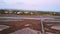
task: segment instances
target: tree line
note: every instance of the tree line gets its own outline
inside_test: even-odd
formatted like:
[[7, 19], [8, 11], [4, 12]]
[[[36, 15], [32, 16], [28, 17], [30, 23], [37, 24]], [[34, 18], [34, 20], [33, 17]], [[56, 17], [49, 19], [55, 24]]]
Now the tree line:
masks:
[[[43, 12], [43, 11], [20, 11], [20, 10], [11, 10], [11, 12], [9, 10], [0, 10], [0, 14], [6, 14], [5, 11], [7, 11], [8, 13], [7, 14], [10, 14], [11, 13], [11, 14], [17, 14], [17, 15], [52, 15], [52, 16], [60, 16], [60, 12]], [[9, 12], [10, 12], [10, 13]], [[12, 13], [11, 12], [12, 12]]]

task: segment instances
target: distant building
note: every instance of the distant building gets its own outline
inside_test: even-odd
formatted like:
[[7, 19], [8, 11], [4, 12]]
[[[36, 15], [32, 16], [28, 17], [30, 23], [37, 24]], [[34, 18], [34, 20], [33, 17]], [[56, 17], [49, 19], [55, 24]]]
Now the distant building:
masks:
[[23, 12], [17, 12], [17, 14], [21, 14]]
[[31, 15], [35, 13], [31, 12], [30, 12]]
[[8, 13], [9, 14], [13, 13], [13, 11], [9, 10], [10, 11], [7, 10], [3, 12], [6, 14]]
[[9, 14], [14, 13], [11, 11], [9, 11]]
[[26, 14], [30, 13], [27, 11], [28, 12], [23, 12]]
[[5, 14], [10, 13], [8, 11], [4, 11]]
[[11, 10], [8, 11], [10, 15], [12, 13], [14, 12]]

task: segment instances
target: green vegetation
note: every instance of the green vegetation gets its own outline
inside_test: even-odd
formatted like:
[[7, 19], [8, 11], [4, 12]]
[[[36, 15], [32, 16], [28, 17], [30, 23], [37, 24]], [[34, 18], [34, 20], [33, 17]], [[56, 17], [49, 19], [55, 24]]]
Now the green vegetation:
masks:
[[[60, 16], [60, 12], [50, 12], [38, 11], [33, 11], [23, 10], [0, 10], [0, 14], [3, 15], [1, 14], [13, 15], [21, 15], [30, 16], [37, 15], [48, 16]], [[9, 12], [7, 13], [5, 13], [5, 11]]]
[[4, 14], [4, 10], [0, 10], [0, 14]]
[[0, 20], [8, 20], [5, 18], [0, 18]]

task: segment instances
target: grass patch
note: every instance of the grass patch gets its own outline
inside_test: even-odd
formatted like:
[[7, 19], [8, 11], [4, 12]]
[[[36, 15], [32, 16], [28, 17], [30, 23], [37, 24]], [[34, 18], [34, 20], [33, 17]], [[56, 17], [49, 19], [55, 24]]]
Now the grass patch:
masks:
[[0, 18], [0, 20], [9, 20], [6, 18]]

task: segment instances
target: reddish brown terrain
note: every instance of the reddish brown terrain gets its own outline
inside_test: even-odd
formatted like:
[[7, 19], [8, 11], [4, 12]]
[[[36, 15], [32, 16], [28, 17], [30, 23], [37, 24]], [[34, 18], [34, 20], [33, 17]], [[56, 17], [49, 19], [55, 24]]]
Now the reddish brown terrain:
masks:
[[[27, 19], [20, 19], [22, 20], [14, 21], [0, 21], [0, 25], [7, 25], [11, 27], [8, 29], [6, 29], [0, 32], [2, 34], [7, 34], [15, 31], [18, 30], [29, 27], [30, 28], [34, 30], [41, 31], [41, 24], [40, 20]], [[44, 25], [46, 29], [47, 27], [48, 29], [49, 30], [45, 29], [45, 31], [55, 33], [58, 32], [56, 31], [60, 32], [59, 30], [57, 30], [49, 28], [50, 27], [46, 25]], [[29, 26], [24, 26], [27, 24], [29, 24]]]
[[[40, 31], [41, 30], [40, 26], [41, 28], [40, 24], [40, 20], [32, 20], [26, 19], [22, 19], [22, 21], [2, 21], [4, 22], [0, 21], [0, 25], [6, 25], [10, 26], [10, 28], [3, 31], [2, 32], [2, 33], [6, 33], [7, 34], [7, 31], [8, 33], [11, 32], [22, 29], [28, 27], [32, 29]], [[31, 24], [28, 26], [23, 26], [27, 24]]]

